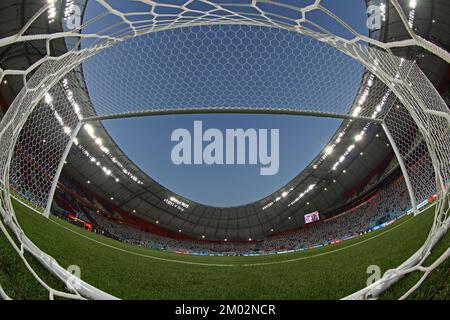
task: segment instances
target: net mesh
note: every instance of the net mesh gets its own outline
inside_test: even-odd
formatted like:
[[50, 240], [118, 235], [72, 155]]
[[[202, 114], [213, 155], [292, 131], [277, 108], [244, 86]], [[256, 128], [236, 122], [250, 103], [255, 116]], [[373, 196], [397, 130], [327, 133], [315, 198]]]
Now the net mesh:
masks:
[[[167, 30], [134, 38], [104, 51], [83, 63], [83, 70], [87, 86], [97, 115], [139, 112], [151, 109], [210, 108], [286, 108], [304, 110], [320, 110], [324, 112], [347, 113], [361, 84], [361, 78], [364, 68], [351, 58], [318, 40], [285, 30], [257, 26], [217, 25]], [[119, 87], [103, 85], [113, 80], [124, 85]]]
[[[388, 129], [411, 184], [411, 196], [417, 203], [435, 192], [438, 196], [434, 225], [423, 248], [402, 265], [375, 284], [355, 293], [351, 298], [365, 298], [378, 295], [380, 285], [384, 288], [404, 274], [418, 269], [436, 241], [448, 227], [448, 211], [445, 207], [450, 179], [450, 116], [447, 106], [415, 62], [402, 59], [392, 54], [391, 49], [414, 46], [422, 48], [450, 63], [450, 54], [415, 34], [403, 6], [396, 0], [389, 1], [391, 15], [402, 20], [407, 39], [385, 43], [358, 31], [346, 14], [330, 1], [192, 0], [140, 1], [96, 0], [80, 24], [82, 1], [55, 1], [51, 1], [35, 13], [19, 32], [0, 40], [0, 47], [26, 42], [45, 44], [45, 56], [25, 69], [0, 69], [0, 82], [9, 77], [22, 77], [24, 85], [3, 119], [0, 131], [0, 152], [1, 212], [6, 222], [19, 238], [26, 250], [41, 258], [44, 254], [26, 238], [16, 221], [10, 199], [11, 194], [19, 196], [38, 210], [42, 210], [51, 197], [51, 188], [58, 176], [58, 167], [76, 124], [96, 117], [165, 109], [231, 109], [249, 108], [266, 111], [285, 109], [344, 115], [355, 118], [382, 120]], [[45, 33], [38, 26], [46, 19], [54, 23], [54, 11], [63, 5], [70, 12], [53, 32]], [[107, 294], [82, 282], [71, 297], [109, 298]], [[51, 270], [57, 270], [60, 279], [66, 282], [71, 275], [57, 268], [56, 263], [49, 257], [40, 261]], [[47, 287], [51, 296], [64, 294]], [[425, 269], [424, 278], [433, 269], [434, 265]], [[120, 87], [109, 85], [112, 81], [120, 83]]]

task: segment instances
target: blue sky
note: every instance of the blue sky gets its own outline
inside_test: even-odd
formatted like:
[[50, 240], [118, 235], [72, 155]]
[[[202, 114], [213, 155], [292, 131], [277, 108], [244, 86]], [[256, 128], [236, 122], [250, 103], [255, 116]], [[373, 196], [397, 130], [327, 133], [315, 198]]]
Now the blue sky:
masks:
[[[340, 120], [313, 117], [281, 116], [280, 115], [186, 115], [186, 116], [157, 116], [103, 121], [109, 133], [122, 149], [146, 173], [167, 188], [187, 198], [201, 203], [220, 207], [237, 206], [261, 199], [283, 186], [298, 174], [317, 154], [328, 141], [340, 123]], [[101, 55], [86, 62], [83, 67], [90, 96], [99, 113], [107, 113], [112, 104], [125, 110], [134, 110], [136, 106], [150, 105], [154, 107], [251, 106], [256, 107], [262, 104], [268, 107], [290, 106], [303, 108], [306, 102], [312, 102], [324, 108], [331, 104], [337, 93], [333, 91], [333, 85], [347, 98], [338, 100], [342, 108], [349, 106], [359, 85], [363, 70], [348, 61], [346, 64], [333, 64], [333, 55], [326, 61], [302, 60], [301, 47], [291, 47], [298, 60], [289, 61], [289, 68], [282, 75], [277, 74], [264, 78], [263, 71], [275, 70], [293, 55], [273, 55], [273, 60], [264, 62], [263, 70], [258, 72], [252, 69], [260, 68], [256, 65], [247, 65], [252, 70], [241, 76], [229, 76], [230, 74], [239, 75], [239, 64], [228, 66], [228, 70], [215, 60], [216, 52], [210, 52], [192, 62], [196, 65], [203, 64], [207, 66], [200, 75], [196, 66], [193, 69], [195, 72], [184, 71], [182, 78], [177, 63], [182, 64], [192, 58], [185, 53], [190, 48], [185, 44], [187, 50], [168, 51], [153, 40], [163, 36], [163, 33], [151, 35], [140, 40], [133, 40], [110, 50], [116, 50], [113, 55]], [[278, 174], [272, 176], [262, 176], [259, 174], [259, 165], [174, 165], [170, 159], [171, 149], [176, 144], [170, 141], [171, 132], [179, 127], [192, 130], [194, 120], [203, 120], [204, 131], [208, 128], [217, 128], [224, 132], [226, 128], [280, 129], [280, 168]], [[323, 4], [343, 18], [359, 32], [367, 33], [365, 29], [366, 18], [363, 0], [323, 1]], [[283, 76], [285, 83], [275, 84], [268, 82], [262, 90], [260, 85], [252, 84], [251, 77], [257, 75], [259, 80], [273, 81]], [[147, 52], [141, 58], [132, 57], [133, 41], [147, 46], [142, 49]], [[104, 68], [111, 68], [113, 62], [115, 67], [109, 76], [116, 80], [108, 82], [107, 86], [99, 75]], [[96, 16], [100, 11], [98, 5], [87, 5], [86, 17]], [[319, 14], [309, 18], [332, 28], [334, 24]], [[326, 73], [317, 70], [325, 62], [329, 67]], [[135, 71], [136, 76], [130, 77], [130, 70], [141, 67], [146, 70]], [[176, 36], [184, 31], [172, 31], [169, 35]], [[294, 0], [283, 0], [279, 2], [289, 3]], [[309, 85], [311, 90], [301, 90]], [[262, 50], [256, 45], [255, 51]], [[266, 30], [268, 37], [272, 31]], [[126, 10], [126, 3], [121, 5]]]
[[[232, 206], [246, 203], [260, 199], [286, 184], [302, 170], [320, 150], [335, 130], [340, 121], [335, 119], [304, 117], [261, 115], [181, 115], [177, 116], [163, 116], [103, 121], [105, 126], [118, 144], [134, 162], [154, 179], [169, 189], [190, 199], [206, 204], [217, 206]], [[192, 131], [194, 119], [203, 121], [204, 130], [211, 128], [217, 128], [224, 132], [226, 128], [254, 128], [258, 129], [273, 128], [280, 128], [280, 165], [277, 175], [261, 176], [259, 171], [260, 165], [178, 165], [172, 164], [170, 156], [172, 148], [175, 144], [170, 141], [171, 132], [178, 128], [186, 128]]]

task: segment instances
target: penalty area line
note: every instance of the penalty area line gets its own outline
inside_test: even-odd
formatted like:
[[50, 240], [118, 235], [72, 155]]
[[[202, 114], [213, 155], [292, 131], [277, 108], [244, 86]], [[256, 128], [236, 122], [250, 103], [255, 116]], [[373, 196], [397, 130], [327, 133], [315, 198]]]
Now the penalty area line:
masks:
[[369, 241], [380, 237], [398, 228], [408, 222], [413, 220], [413, 216], [408, 219], [393, 227], [378, 234], [353, 244], [347, 245], [341, 248], [334, 249], [326, 252], [320, 253], [305, 257], [301, 257], [297, 258], [278, 261], [257, 263], [237, 264], [220, 264], [206, 263], [187, 261], [157, 257], [151, 255], [138, 253], [117, 247], [92, 238], [70, 229], [51, 219], [49, 220], [53, 223], [64, 229], [69, 231], [79, 236], [103, 246], [133, 255], [156, 260], [174, 263], [179, 263], [183, 264], [204, 266], [213, 267], [235, 267], [237, 266], [242, 267], [263, 266], [280, 264], [306, 260], [319, 257], [330, 254], [339, 252], [356, 246], [365, 243]]
[[134, 255], [147, 258], [168, 262], [185, 264], [194, 265], [204, 266], [225, 267], [231, 267], [237, 265], [229, 264], [218, 264], [206, 263], [186, 261], [173, 259], [162, 258], [131, 251], [114, 246], [92, 238], [77, 232], [60, 224], [56, 221], [50, 219], [50, 221], [60, 227], [88, 240], [92, 241], [103, 246], [123, 252]]
[[320, 257], [326, 255], [334, 253], [345, 250], [364, 243], [377, 238], [391, 231], [396, 229], [406, 223], [412, 220], [413, 217], [410, 218], [395, 226], [378, 234], [358, 242], [345, 246], [341, 248], [334, 249], [329, 251], [305, 257], [300, 257], [298, 258], [279, 261], [270, 262], [256, 263], [244, 264], [240, 266], [244, 266], [242, 267], [258, 266], [273, 265], [277, 264], [288, 263], [297, 261], [306, 260], [312, 258]]

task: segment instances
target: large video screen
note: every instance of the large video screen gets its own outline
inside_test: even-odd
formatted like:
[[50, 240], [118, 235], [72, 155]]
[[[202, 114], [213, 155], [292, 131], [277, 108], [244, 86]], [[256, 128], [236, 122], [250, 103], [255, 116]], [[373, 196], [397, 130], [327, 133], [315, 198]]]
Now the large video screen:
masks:
[[305, 224], [311, 223], [317, 221], [321, 220], [320, 219], [319, 211], [317, 211], [307, 214], [304, 216], [305, 220]]

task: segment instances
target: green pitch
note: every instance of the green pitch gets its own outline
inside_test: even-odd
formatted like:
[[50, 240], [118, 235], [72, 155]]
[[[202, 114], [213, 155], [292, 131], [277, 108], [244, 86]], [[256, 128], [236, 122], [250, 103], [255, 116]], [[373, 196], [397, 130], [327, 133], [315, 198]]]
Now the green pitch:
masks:
[[[378, 265], [382, 272], [398, 266], [422, 245], [429, 231], [433, 219], [432, 208], [417, 217], [407, 216], [388, 227], [336, 245], [294, 253], [255, 257], [202, 257], [181, 255], [128, 245], [81, 229], [55, 217], [45, 219], [22, 205], [14, 203], [18, 221], [30, 239], [45, 252], [54, 257], [64, 268], [74, 264], [81, 268], [81, 278], [91, 284], [120, 298], [129, 299], [339, 299], [366, 286], [368, 265]], [[0, 240], [0, 272], [0, 281], [6, 292], [17, 298], [47, 298], [46, 293], [26, 271], [21, 269], [21, 264], [2, 236]], [[59, 289], [64, 288], [35, 262], [29, 259], [45, 280]], [[388, 292], [388, 298], [397, 298], [404, 288], [400, 285]], [[449, 240], [448, 234], [441, 242]], [[450, 291], [444, 288], [444, 295]], [[414, 275], [404, 282], [414, 279]]]

